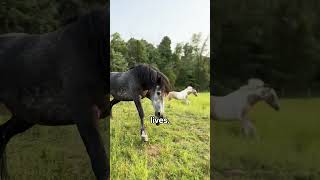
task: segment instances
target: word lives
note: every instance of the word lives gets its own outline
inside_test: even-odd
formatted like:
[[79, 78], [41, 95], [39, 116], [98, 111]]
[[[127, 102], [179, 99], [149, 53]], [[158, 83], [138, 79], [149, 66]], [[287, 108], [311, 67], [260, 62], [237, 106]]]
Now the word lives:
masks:
[[161, 117], [151, 116], [150, 118], [150, 122], [153, 124], [159, 125], [162, 124], [169, 124], [170, 123], [168, 119], [163, 117], [159, 118]]

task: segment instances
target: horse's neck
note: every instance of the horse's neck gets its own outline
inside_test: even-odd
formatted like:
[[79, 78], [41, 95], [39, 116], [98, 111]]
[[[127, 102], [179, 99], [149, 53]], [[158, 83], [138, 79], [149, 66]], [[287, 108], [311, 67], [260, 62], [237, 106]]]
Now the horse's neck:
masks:
[[156, 84], [150, 84], [149, 82], [145, 82], [147, 83], [142, 82], [142, 89], [145, 91], [151, 90], [155, 85], [156, 87]]
[[190, 95], [192, 92], [192, 90], [187, 90], [187, 94]]
[[215, 98], [221, 98], [225, 99], [226, 98], [231, 100], [238, 101], [246, 102], [250, 105], [252, 106], [259, 102], [259, 101], [263, 100], [259, 95], [246, 90], [247, 89], [241, 88], [224, 96], [215, 96]]
[[249, 104], [249, 105], [253, 106], [257, 103], [264, 100], [263, 99], [261, 96], [260, 96], [256, 94], [248, 94], [247, 96], [247, 100]]
[[224, 96], [220, 96], [223, 97], [228, 97], [239, 96], [243, 96], [244, 92], [242, 89], [239, 89], [235, 91], [228, 94]]
[[182, 94], [182, 93], [187, 95], [191, 94], [187, 91], [189, 91], [187, 88], [179, 92]]

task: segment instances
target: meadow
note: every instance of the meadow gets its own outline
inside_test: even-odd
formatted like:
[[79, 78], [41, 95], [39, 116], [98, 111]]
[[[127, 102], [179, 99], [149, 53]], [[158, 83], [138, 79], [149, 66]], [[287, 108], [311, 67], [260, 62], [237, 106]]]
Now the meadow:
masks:
[[[65, 126], [55, 126], [57, 127], [35, 125], [35, 126], [23, 133], [12, 138], [6, 149], [6, 156], [8, 173], [11, 180], [89, 180], [95, 180], [95, 177], [91, 169], [91, 164], [84, 145], [75, 125]], [[0, 107], [0, 111], [6, 115], [0, 116], [0, 120], [1, 124], [11, 117], [10, 116], [3, 107]], [[104, 122], [100, 120], [100, 132], [106, 145], [106, 132], [104, 129]]]
[[[149, 117], [154, 114], [151, 102], [147, 99], [143, 99], [143, 107], [146, 115], [145, 122], [146, 127], [149, 137], [149, 142], [145, 143], [141, 142], [140, 135], [140, 121], [135, 107], [133, 102], [122, 102], [116, 105], [113, 109], [113, 119], [111, 119], [111, 176], [112, 179], [209, 179], [209, 135], [210, 131], [209, 114], [209, 93], [200, 93], [199, 97], [190, 96], [191, 103], [187, 105], [182, 102], [176, 101], [166, 102], [166, 115], [171, 124], [157, 126], [149, 122]], [[12, 138], [7, 147], [6, 152], [9, 176], [13, 180], [41, 180], [45, 179], [52, 180], [94, 180], [95, 178], [92, 172], [89, 158], [86, 151], [77, 129], [75, 125], [53, 127], [36, 125], [27, 131]], [[100, 120], [100, 132], [105, 142], [106, 142], [107, 133], [104, 129], [104, 120]], [[0, 116], [0, 124], [4, 122], [11, 116], [9, 114]], [[0, 111], [5, 114], [5, 109], [0, 106]]]
[[320, 98], [311, 98], [309, 99], [285, 99], [280, 101], [280, 111], [276, 112], [264, 103], [260, 103], [255, 106], [249, 115], [256, 127], [259, 139], [245, 137], [241, 134], [239, 122], [215, 122], [212, 129], [214, 144], [213, 143], [214, 155], [213, 159], [215, 179], [221, 180], [228, 179], [239, 179], [248, 180], [252, 179], [269, 180], [284, 180], [288, 179], [303, 180], [307, 180], [320, 179], [320, 133], [319, 129], [320, 119], [320, 113], [319, 109], [320, 103]]
[[209, 179], [210, 169], [210, 123], [209, 119], [210, 107], [209, 93], [200, 93], [198, 97], [189, 96], [191, 103], [188, 105], [180, 101], [171, 100], [165, 102], [165, 115], [171, 123], [158, 126], [150, 123], [150, 116], [154, 115], [154, 111], [150, 101], [147, 98], [143, 99], [143, 108], [145, 111], [145, 125], [150, 141], [142, 144], [140, 136], [140, 120], [133, 102], [122, 102], [114, 106], [113, 111], [113, 117], [110, 124], [111, 128], [111, 179], [205, 179]]

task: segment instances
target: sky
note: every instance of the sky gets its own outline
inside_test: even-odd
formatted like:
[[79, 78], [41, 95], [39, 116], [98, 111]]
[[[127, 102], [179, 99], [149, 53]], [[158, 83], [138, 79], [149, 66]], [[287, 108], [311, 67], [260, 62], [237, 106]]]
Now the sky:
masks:
[[126, 41], [132, 37], [138, 39], [143, 39], [155, 45], [158, 45], [164, 36], [169, 36], [172, 42], [172, 46], [180, 42], [189, 42], [193, 33], [202, 33], [204, 38], [210, 35], [210, 0], [111, 0], [110, 3], [111, 27], [110, 28], [111, 34], [118, 32], [121, 36]]

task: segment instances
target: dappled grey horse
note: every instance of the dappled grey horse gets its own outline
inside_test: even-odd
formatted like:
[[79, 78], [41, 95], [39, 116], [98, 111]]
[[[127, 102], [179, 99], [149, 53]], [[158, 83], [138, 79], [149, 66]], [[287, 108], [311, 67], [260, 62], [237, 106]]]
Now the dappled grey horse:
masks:
[[190, 102], [188, 99], [188, 95], [192, 93], [193, 94], [196, 96], [198, 95], [197, 91], [191, 86], [188, 86], [188, 87], [181, 91], [180, 92], [174, 91], [169, 92], [168, 96], [167, 97], [169, 101], [172, 99], [182, 100], [187, 104], [191, 103]]
[[125, 72], [110, 72], [110, 93], [113, 97], [113, 99], [110, 103], [111, 108], [110, 113], [113, 106], [114, 105], [121, 101], [134, 101], [136, 107], [141, 121], [141, 130], [140, 134], [143, 141], [148, 141], [148, 136], [145, 130], [144, 123], [144, 112], [141, 103], [141, 99], [145, 97], [149, 98], [152, 102], [155, 112], [155, 116], [159, 117], [163, 117], [164, 109], [164, 96], [170, 92], [170, 83], [167, 77], [162, 73], [149, 65], [144, 64], [140, 64], [132, 68]]
[[251, 131], [252, 135], [256, 135], [256, 130], [251, 122], [248, 117], [248, 113], [257, 102], [262, 101], [266, 102], [268, 104], [273, 108], [278, 111], [279, 109], [279, 102], [278, 97], [274, 89], [265, 85], [263, 81], [258, 79], [249, 79], [248, 84], [239, 88], [239, 89], [225, 96], [220, 97], [218, 96], [211, 96], [211, 103], [212, 101], [211, 110], [211, 119], [216, 120], [222, 120], [226, 121], [235, 120], [240, 120], [242, 124], [242, 127], [244, 131], [245, 135], [249, 135]]
[[75, 124], [83, 141], [91, 161], [92, 168], [95, 175], [98, 180], [104, 180], [108, 178], [110, 173], [109, 162], [97, 125], [97, 120], [108, 115], [108, 105], [109, 101], [106, 97], [109, 91], [108, 73], [107, 69], [109, 66], [108, 34], [109, 18], [109, 6], [91, 12], [76, 19], [66, 26], [56, 31], [44, 34], [24, 34], [16, 33], [0, 35], [0, 102], [3, 103], [12, 114], [11, 118], [0, 126], [0, 175], [2, 180], [6, 177], [5, 168], [4, 157], [6, 145], [12, 137], [29, 129], [35, 125], [48, 125], [52, 126], [63, 125], [70, 125]]

